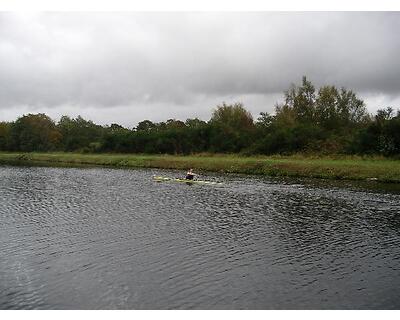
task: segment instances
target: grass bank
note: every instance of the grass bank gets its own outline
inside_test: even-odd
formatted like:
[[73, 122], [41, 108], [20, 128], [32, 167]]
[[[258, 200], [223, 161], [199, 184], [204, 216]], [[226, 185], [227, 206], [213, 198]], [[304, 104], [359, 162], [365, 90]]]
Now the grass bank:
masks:
[[396, 183], [400, 183], [400, 161], [376, 157], [309, 157], [297, 155], [285, 157], [281, 156], [271, 156], [247, 157], [232, 155], [207, 155], [185, 156], [155, 155], [109, 154], [50, 153], [10, 153], [0, 152], [0, 164], [11, 164], [59, 166], [79, 166], [83, 165], [116, 167], [121, 168], [151, 168], [180, 169], [185, 170], [190, 167], [199, 170], [227, 173], [239, 173], [276, 176], [307, 177], [331, 179], [369, 180]]

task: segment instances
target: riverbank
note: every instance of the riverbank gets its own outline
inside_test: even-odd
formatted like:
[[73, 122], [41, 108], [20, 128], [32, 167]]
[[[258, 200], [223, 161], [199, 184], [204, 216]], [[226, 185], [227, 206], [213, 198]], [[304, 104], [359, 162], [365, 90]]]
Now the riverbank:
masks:
[[238, 173], [277, 176], [304, 177], [345, 180], [366, 180], [396, 183], [400, 183], [400, 161], [382, 158], [342, 157], [327, 157], [283, 156], [271, 156], [247, 157], [232, 155], [207, 155], [185, 156], [159, 155], [111, 154], [50, 153], [10, 153], [0, 152], [0, 164], [19, 165], [73, 166], [102, 166], [124, 168], [154, 168], [186, 170], [190, 167], [199, 170], [224, 173]]

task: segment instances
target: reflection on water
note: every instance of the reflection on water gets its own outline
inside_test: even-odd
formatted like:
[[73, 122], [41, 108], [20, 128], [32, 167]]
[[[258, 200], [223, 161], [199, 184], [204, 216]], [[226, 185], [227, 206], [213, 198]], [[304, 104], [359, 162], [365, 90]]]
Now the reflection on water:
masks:
[[208, 178], [225, 181], [221, 186], [194, 185], [152, 182], [152, 174], [176, 176], [174, 171], [95, 169], [0, 167], [0, 309], [7, 309], [243, 309], [352, 309], [400, 308], [400, 196], [395, 188], [390, 193], [387, 187], [376, 190], [367, 189], [370, 185], [351, 184], [344, 186], [336, 183], [301, 180], [255, 178], [239, 176], [213, 176]]

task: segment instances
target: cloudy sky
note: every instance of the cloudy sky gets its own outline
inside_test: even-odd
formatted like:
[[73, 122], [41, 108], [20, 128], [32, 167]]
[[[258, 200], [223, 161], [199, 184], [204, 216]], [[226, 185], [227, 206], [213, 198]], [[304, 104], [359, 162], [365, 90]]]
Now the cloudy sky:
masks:
[[19, 13], [1, 12], [0, 17], [0, 120], [14, 120], [22, 114], [44, 112], [57, 121], [62, 114], [73, 116], [81, 115], [102, 124], [119, 123], [131, 128], [140, 120], [162, 121], [171, 118], [183, 119], [194, 117], [209, 119], [213, 108], [222, 102], [243, 102], [255, 117], [262, 111], [273, 112], [275, 102], [282, 102], [282, 92], [305, 75], [316, 85], [333, 84], [355, 90], [366, 102], [370, 113], [381, 107], [391, 106], [400, 109], [400, 13], [349, 12], [267, 13], [76, 13]]

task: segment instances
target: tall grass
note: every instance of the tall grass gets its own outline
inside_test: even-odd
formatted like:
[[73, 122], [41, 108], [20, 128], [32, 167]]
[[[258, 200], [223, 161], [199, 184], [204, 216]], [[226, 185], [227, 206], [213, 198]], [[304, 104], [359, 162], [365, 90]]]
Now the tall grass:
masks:
[[0, 153], [0, 164], [48, 165], [53, 166], [109, 166], [123, 168], [158, 168], [186, 170], [190, 167], [198, 170], [211, 171], [223, 173], [239, 173], [278, 176], [307, 177], [331, 179], [373, 180], [400, 183], [400, 161], [388, 159], [381, 157], [337, 156], [313, 156], [297, 154], [292, 156], [258, 156], [246, 157], [237, 155], [203, 154], [187, 156], [134, 154], [91, 154], [69, 153]]

